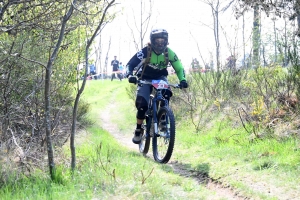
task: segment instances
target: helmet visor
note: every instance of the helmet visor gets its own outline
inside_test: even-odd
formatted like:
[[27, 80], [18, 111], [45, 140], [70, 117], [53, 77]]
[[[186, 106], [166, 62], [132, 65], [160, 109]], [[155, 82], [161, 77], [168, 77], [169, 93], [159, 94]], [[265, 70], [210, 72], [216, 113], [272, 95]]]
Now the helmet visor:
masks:
[[154, 41], [154, 46], [153, 44], [154, 50], [158, 53], [163, 53], [163, 52], [165, 49], [167, 44], [165, 43], [167, 43], [165, 39], [163, 38], [156, 38]]
[[165, 45], [165, 39], [163, 38], [156, 38], [155, 40], [155, 44], [159, 46], [161, 46]]

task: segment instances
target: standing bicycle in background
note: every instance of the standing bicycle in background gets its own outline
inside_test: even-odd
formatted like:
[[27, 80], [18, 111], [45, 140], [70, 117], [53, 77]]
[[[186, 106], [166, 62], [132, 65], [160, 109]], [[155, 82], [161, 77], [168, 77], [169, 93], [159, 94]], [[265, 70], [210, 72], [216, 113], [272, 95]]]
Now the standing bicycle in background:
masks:
[[115, 78], [113, 77], [118, 78], [119, 78], [120, 82], [121, 80], [121, 79], [118, 73], [119, 67], [119, 61], [117, 60], [117, 56], [114, 56], [114, 60], [111, 61], [112, 71], [111, 77], [111, 81]]
[[[126, 67], [127, 71], [126, 75], [130, 83], [137, 83], [137, 79], [150, 81], [156, 79], [167, 81], [168, 72], [167, 69], [168, 64], [171, 63], [171, 65], [174, 69], [180, 82], [181, 87], [186, 88], [188, 87], [185, 76], [184, 69], [180, 61], [174, 51], [167, 47], [168, 43], [168, 32], [164, 29], [156, 29], [151, 31], [150, 36], [150, 42], [147, 47], [145, 47], [134, 55], [127, 64]], [[141, 142], [142, 134], [142, 125], [145, 118], [145, 114], [148, 108], [148, 105], [151, 92], [151, 85], [146, 85], [140, 86], [140, 84], [137, 88], [137, 92], [135, 104], [137, 109], [136, 117], [137, 121], [136, 128], [134, 132], [133, 143], [138, 144]], [[173, 94], [167, 89], [163, 95], [168, 101]], [[133, 75], [133, 71], [137, 66], [137, 77]]]

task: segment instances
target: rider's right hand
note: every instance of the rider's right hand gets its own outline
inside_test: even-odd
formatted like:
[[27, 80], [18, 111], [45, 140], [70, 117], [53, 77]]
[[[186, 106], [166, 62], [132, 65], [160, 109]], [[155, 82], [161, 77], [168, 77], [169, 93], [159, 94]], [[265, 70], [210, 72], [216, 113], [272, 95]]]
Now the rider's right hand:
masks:
[[133, 83], [136, 84], [137, 82], [137, 77], [135, 76], [130, 75], [128, 78], [129, 83]]
[[185, 80], [181, 80], [183, 81], [180, 81], [180, 88], [188, 88], [188, 84]]

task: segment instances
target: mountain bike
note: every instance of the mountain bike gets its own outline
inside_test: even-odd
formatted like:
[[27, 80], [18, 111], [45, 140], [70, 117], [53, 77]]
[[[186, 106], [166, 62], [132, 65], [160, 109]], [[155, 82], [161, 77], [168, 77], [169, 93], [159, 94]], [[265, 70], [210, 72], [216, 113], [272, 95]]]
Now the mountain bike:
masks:
[[142, 127], [142, 139], [139, 145], [139, 151], [145, 155], [148, 153], [150, 145], [151, 139], [152, 137], [152, 144], [153, 156], [155, 160], [160, 163], [167, 163], [170, 159], [172, 155], [174, 147], [175, 139], [175, 118], [172, 110], [169, 106], [168, 100], [163, 97], [163, 93], [171, 87], [178, 88], [182, 87], [178, 84], [169, 84], [163, 80], [152, 80], [152, 82], [140, 80], [139, 79], [138, 83], [141, 87], [144, 84], [150, 84], [154, 88], [154, 92], [150, 96], [148, 107], [146, 114], [145, 122]]

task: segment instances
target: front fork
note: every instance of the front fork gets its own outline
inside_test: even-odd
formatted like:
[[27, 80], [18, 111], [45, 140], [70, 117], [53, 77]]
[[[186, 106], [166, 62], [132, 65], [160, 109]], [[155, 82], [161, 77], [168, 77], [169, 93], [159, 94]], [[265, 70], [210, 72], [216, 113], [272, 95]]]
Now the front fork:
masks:
[[152, 137], [151, 132], [150, 134], [152, 122], [152, 115], [148, 114], [146, 116], [146, 138], [148, 138]]
[[[147, 126], [146, 131], [146, 137], [152, 137], [154, 136], [150, 133], [151, 129], [152, 121], [153, 123], [153, 132], [157, 135], [155, 136], [159, 136], [158, 131], [158, 125], [157, 112], [158, 114], [157, 106], [158, 108], [155, 98], [153, 98], [150, 100], [151, 102], [147, 112], [149, 113], [146, 116], [146, 122]], [[168, 101], [167, 100], [163, 100], [165, 101], [165, 105], [168, 105]], [[166, 122], [169, 127], [168, 119], [166, 116]], [[154, 115], [152, 114], [155, 113]]]

